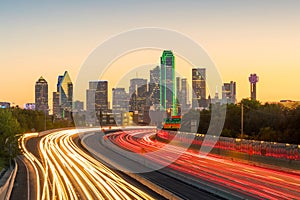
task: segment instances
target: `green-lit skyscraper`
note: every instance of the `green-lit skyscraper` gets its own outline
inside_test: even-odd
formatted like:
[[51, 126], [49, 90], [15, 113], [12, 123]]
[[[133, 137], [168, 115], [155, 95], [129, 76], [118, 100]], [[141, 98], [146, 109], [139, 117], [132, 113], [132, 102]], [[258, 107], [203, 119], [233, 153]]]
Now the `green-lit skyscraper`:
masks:
[[175, 58], [171, 50], [164, 50], [162, 55], [161, 58], [160, 80], [160, 100], [161, 110], [171, 110], [172, 117], [177, 115], [176, 94], [176, 88], [175, 67]]

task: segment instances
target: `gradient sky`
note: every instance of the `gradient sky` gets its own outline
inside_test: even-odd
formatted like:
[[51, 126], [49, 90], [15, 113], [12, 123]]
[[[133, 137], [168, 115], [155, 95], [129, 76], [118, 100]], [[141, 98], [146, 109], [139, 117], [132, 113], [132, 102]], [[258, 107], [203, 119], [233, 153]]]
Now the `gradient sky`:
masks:
[[[130, 29], [142, 27], [159, 27], [175, 30], [190, 37], [205, 49], [218, 68], [224, 82], [237, 81], [237, 94], [238, 100], [245, 97], [249, 97], [249, 88], [248, 77], [250, 73], [257, 73], [260, 78], [257, 97], [261, 101], [278, 101], [282, 99], [300, 100], [300, 93], [298, 88], [300, 84], [300, 26], [300, 0], [271, 0], [235, 1], [228, 0], [220, 1], [144, 1], [132, 1], [65, 1], [0, 1], [0, 96], [0, 101], [9, 101], [21, 106], [25, 103], [34, 101], [34, 86], [39, 77], [43, 76], [49, 83], [49, 99], [56, 88], [57, 76], [68, 70], [74, 83], [81, 65], [92, 51], [100, 44], [111, 36]], [[151, 63], [160, 62], [158, 58]], [[129, 60], [124, 66], [131, 65]]]

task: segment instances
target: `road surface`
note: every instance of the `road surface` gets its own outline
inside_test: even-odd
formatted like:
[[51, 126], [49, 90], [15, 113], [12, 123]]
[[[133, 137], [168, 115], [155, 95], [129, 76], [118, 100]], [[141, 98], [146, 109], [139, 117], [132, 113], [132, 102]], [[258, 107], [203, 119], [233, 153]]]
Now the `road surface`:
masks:
[[176, 171], [179, 176], [183, 174], [195, 182], [205, 181], [216, 187], [233, 194], [246, 198], [282, 199], [300, 199], [300, 171], [293, 173], [280, 171], [243, 164], [229, 160], [209, 156], [203, 157], [197, 152], [183, 149], [182, 147], [171, 145], [167, 145], [152, 138], [155, 133], [153, 129], [145, 129], [139, 130], [120, 131], [106, 136], [106, 139], [118, 146], [129, 151], [134, 152], [156, 163], [163, 165], [168, 165], [168, 168], [172, 171]]
[[116, 173], [92, 157], [76, 145], [73, 138], [78, 136], [79, 130], [70, 130], [56, 131], [48, 134], [41, 137], [37, 134], [25, 134], [21, 141], [21, 145], [25, 156], [31, 164], [34, 173], [36, 177], [35, 188], [36, 193], [29, 198], [31, 199], [152, 199], [160, 197], [159, 194], [155, 196], [153, 192], [149, 194], [141, 189], [137, 186], [124, 179]]

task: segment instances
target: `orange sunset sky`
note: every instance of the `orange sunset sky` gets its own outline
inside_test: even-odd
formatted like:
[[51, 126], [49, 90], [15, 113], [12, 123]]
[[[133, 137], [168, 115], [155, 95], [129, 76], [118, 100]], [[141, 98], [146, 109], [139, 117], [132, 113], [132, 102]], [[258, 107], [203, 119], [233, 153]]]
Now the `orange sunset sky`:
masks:
[[[94, 1], [73, 1], [69, 3], [61, 1], [47, 1], [1, 2], [0, 11], [0, 53], [0, 101], [7, 101], [23, 107], [24, 103], [34, 102], [34, 86], [39, 77], [43, 76], [48, 82], [49, 86], [50, 107], [52, 108], [52, 92], [56, 90], [57, 76], [63, 74], [65, 70], [69, 71], [72, 80], [75, 81], [82, 64], [96, 47], [113, 35], [129, 30], [142, 27], [159, 27], [177, 31], [191, 38], [203, 48], [215, 64], [224, 82], [237, 81], [237, 97], [238, 101], [250, 95], [248, 78], [251, 73], [257, 73], [260, 78], [257, 88], [257, 99], [263, 102], [269, 101], [274, 102], [283, 99], [300, 100], [299, 88], [300, 84], [300, 1], [289, 0], [285, 1], [268, 0], [262, 1], [210, 1], [156, 1], [114, 1], [110, 2]], [[120, 70], [128, 71], [133, 67], [151, 63], [158, 63], [161, 52], [153, 51], [145, 51], [127, 54], [114, 62], [110, 73], [106, 74], [103, 78], [110, 81], [110, 89], [115, 86], [121, 77]], [[177, 68], [183, 68], [186, 63], [178, 58]]]

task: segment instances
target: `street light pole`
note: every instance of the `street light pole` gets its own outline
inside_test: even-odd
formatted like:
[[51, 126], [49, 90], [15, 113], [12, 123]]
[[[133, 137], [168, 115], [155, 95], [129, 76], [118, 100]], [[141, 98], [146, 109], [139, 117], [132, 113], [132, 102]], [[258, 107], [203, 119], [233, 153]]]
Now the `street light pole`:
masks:
[[244, 127], [244, 114], [243, 103], [241, 103], [241, 137], [243, 140], [244, 135], [243, 131]]

